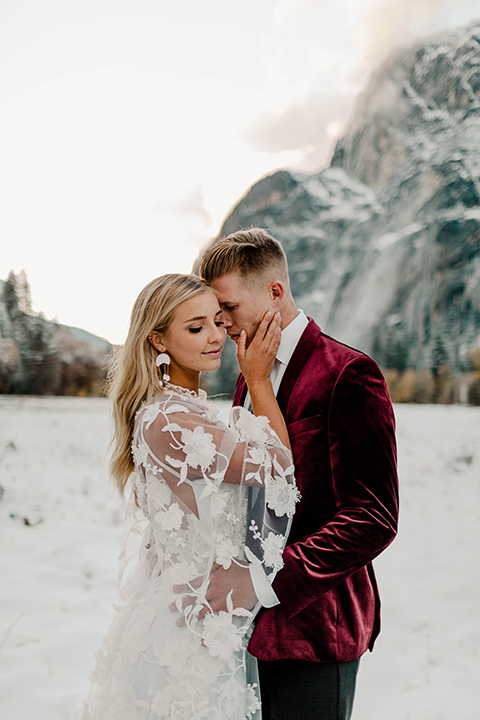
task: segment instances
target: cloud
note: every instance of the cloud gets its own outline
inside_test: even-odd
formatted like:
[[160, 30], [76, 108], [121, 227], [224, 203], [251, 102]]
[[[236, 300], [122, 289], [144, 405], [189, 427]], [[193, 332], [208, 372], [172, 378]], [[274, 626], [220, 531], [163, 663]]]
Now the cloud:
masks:
[[456, 5], [462, 4], [451, 0], [404, 0], [400, 2], [396, 0], [390, 0], [377, 6], [366, 14], [364, 19], [366, 48], [365, 59], [368, 64], [375, 65], [382, 61], [391, 51], [400, 46], [404, 46], [419, 38], [425, 37], [437, 31], [452, 25], [452, 14]]
[[327, 163], [336, 138], [342, 134], [350, 113], [352, 100], [350, 96], [339, 94], [318, 94], [307, 95], [303, 100], [292, 103], [279, 115], [263, 115], [251, 130], [249, 136], [256, 148], [262, 151], [273, 154], [289, 151], [301, 151], [302, 159], [296, 164], [297, 168], [305, 171], [318, 169]]
[[202, 226], [209, 227], [212, 223], [212, 218], [206, 209], [204, 197], [201, 189], [198, 186], [190, 190], [175, 207], [178, 212], [183, 214], [184, 213], [196, 219]]

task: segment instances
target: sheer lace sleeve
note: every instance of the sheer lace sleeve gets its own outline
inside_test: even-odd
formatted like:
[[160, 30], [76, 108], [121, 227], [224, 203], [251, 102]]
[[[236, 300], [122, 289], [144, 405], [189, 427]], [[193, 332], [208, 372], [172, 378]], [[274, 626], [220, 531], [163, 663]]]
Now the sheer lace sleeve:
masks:
[[[157, 483], [146, 483], [148, 517], [156, 520], [163, 531], [172, 530], [190, 511], [199, 519], [199, 501], [213, 495], [210, 505], [211, 519], [216, 527], [222, 524], [222, 517], [237, 520], [240, 514], [245, 522], [241, 545], [235, 544], [231, 549], [236, 551], [235, 559], [264, 564], [268, 574], [278, 570], [282, 565], [281, 555], [298, 498], [291, 455], [270, 427], [267, 418], [254, 416], [242, 407], [232, 408], [228, 427], [219, 420], [213, 404], [172, 392], [160, 398], [139, 413], [133, 455], [142, 475], [157, 479]], [[235, 556], [229, 557], [223, 545], [221, 552], [223, 566], [228, 565]], [[225, 509], [225, 485], [229, 486], [227, 493], [229, 501]], [[218, 552], [214, 560], [219, 561]]]

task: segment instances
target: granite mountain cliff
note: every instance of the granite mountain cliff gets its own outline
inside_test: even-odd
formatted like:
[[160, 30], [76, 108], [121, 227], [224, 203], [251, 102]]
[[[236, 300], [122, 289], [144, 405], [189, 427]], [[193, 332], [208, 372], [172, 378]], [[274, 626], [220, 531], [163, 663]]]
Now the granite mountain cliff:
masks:
[[316, 319], [325, 332], [372, 355], [383, 369], [427, 371], [435, 376], [442, 366], [455, 375], [472, 369], [471, 353], [480, 347], [480, 21], [455, 31], [436, 36], [396, 52], [374, 73], [358, 101], [346, 135], [337, 144], [329, 167], [312, 176], [281, 170], [255, 183], [225, 220], [218, 237], [254, 224], [268, 229], [283, 245], [289, 261], [293, 293], [299, 306]]

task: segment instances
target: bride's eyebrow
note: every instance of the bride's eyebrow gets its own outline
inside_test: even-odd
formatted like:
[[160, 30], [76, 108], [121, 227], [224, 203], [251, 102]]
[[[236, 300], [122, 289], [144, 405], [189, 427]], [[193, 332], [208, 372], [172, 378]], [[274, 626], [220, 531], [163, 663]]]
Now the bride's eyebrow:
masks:
[[[205, 320], [208, 318], [205, 316], [199, 316], [192, 318], [185, 321], [184, 320], [184, 324], [187, 324], [193, 322]], [[222, 313], [221, 308], [215, 315], [215, 317]]]
[[[184, 324], [189, 324], [187, 323], [198, 321], [205, 320], [208, 318], [205, 316], [198, 316], [185, 321], [184, 320]], [[219, 310], [215, 315], [216, 318], [217, 316], [223, 311]]]
[[204, 320], [206, 319], [206, 316], [199, 316], [192, 318], [185, 321], [184, 320], [184, 324], [186, 324], [197, 321]]

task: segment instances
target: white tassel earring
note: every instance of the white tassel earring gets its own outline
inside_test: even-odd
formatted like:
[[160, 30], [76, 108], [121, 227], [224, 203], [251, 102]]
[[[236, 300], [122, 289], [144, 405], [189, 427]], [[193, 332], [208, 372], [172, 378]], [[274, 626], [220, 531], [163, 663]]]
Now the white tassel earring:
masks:
[[[163, 352], [157, 356], [156, 361], [156, 366], [160, 368], [162, 364], [163, 365], [169, 366], [171, 361], [170, 357], [167, 353]], [[170, 381], [170, 376], [166, 370], [162, 375], [162, 379], [164, 383]]]

